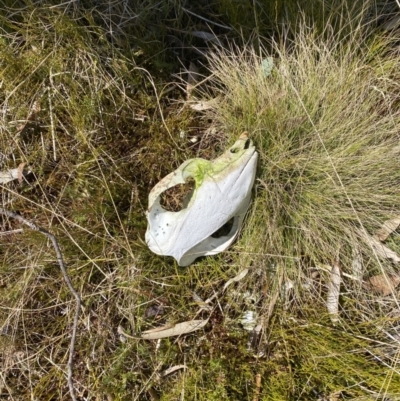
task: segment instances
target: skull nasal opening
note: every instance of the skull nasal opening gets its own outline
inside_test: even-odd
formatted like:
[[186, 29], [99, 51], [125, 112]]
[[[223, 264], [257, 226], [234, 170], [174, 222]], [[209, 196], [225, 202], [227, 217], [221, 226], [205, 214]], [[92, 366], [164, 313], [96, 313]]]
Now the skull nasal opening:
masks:
[[[249, 149], [249, 148], [251, 144], [251, 140], [249, 139], [247, 139], [244, 144], [243, 148], [244, 150]], [[241, 147], [237, 147], [237, 146], [232, 148], [231, 147], [230, 152], [236, 154], [234, 153], [238, 153], [241, 149], [242, 151]]]

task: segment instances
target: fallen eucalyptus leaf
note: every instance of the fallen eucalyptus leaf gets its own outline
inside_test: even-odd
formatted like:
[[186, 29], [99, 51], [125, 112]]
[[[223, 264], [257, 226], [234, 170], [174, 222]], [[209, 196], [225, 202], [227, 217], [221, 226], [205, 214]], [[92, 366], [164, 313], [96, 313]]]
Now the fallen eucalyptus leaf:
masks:
[[219, 44], [220, 42], [216, 35], [213, 34], [208, 32], [202, 31], [190, 31], [189, 34], [193, 36], [201, 39], [205, 41], [210, 41]]
[[162, 331], [175, 327], [175, 325], [171, 323], [168, 323], [162, 326], [156, 327], [156, 328], [145, 331], [144, 333], [154, 333]]
[[361, 232], [361, 234], [364, 239], [375, 251], [378, 256], [384, 258], [388, 259], [395, 263], [399, 263], [400, 261], [400, 256], [395, 252], [389, 248], [384, 245], [379, 241], [376, 238], [372, 237], [364, 232]]
[[223, 288], [223, 291], [225, 291], [227, 287], [233, 283], [233, 282], [237, 282], [241, 280], [247, 275], [248, 271], [248, 269], [244, 269], [237, 275], [233, 278], [228, 280], [225, 284]]
[[200, 310], [203, 310], [212, 311], [212, 307], [204, 301], [203, 300], [203, 299], [194, 292], [192, 292], [192, 297], [194, 301], [200, 308]]
[[142, 339], [152, 340], [157, 339], [165, 338], [187, 334], [200, 329], [204, 327], [208, 323], [208, 319], [206, 320], [195, 320], [179, 323], [173, 326], [165, 326], [143, 332], [141, 336]]
[[207, 110], [213, 108], [212, 104], [210, 102], [206, 101], [203, 101], [195, 103], [191, 105], [190, 104], [190, 108], [196, 111], [202, 111]]
[[190, 104], [190, 108], [196, 111], [202, 111], [215, 108], [218, 103], [220, 102], [220, 98], [218, 97], [216, 97], [211, 99], [205, 100], [201, 100]]
[[351, 271], [353, 276], [356, 281], [361, 282], [362, 280], [363, 274], [362, 255], [359, 249], [354, 247], [353, 252], [353, 258], [351, 266]]
[[21, 163], [17, 168], [11, 169], [4, 171], [0, 171], [0, 184], [6, 184], [17, 179], [21, 184], [23, 177], [23, 171], [26, 164], [27, 163]]
[[176, 371], [182, 369], [187, 369], [187, 366], [185, 365], [177, 365], [172, 367], [171, 367], [161, 372], [160, 371], [160, 376], [163, 377], [164, 377], [175, 372]]
[[364, 288], [378, 293], [384, 296], [390, 295], [399, 284], [400, 282], [400, 276], [394, 275], [386, 275], [380, 274], [382, 275], [376, 275], [371, 277], [365, 282], [363, 286]]
[[399, 216], [392, 219], [385, 221], [380, 229], [378, 230], [377, 231], [373, 237], [378, 240], [381, 241], [385, 241], [391, 233], [392, 233], [399, 227], [400, 223], [400, 216]]
[[335, 323], [339, 320], [338, 315], [339, 296], [340, 292], [341, 276], [339, 265], [337, 263], [332, 266], [330, 276], [330, 280], [328, 284], [327, 303], [327, 308], [331, 318], [331, 322]]
[[133, 336], [126, 333], [122, 326], [119, 325], [117, 329], [117, 332], [121, 341], [122, 342], [126, 342], [127, 338], [134, 339], [140, 339], [140, 337]]

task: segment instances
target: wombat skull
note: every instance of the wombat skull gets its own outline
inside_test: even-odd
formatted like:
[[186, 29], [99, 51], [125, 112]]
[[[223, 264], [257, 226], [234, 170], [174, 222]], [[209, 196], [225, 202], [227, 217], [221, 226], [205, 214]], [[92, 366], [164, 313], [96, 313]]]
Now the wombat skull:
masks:
[[[186, 266], [192, 263], [197, 257], [217, 254], [229, 247], [234, 240], [239, 230], [251, 199], [251, 190], [254, 182], [258, 155], [252, 142], [244, 133], [235, 144], [222, 155], [214, 160], [209, 161], [199, 158], [187, 160], [179, 168], [162, 179], [151, 191], [149, 195], [149, 207], [147, 212], [148, 226], [145, 238], [150, 249], [158, 255], [173, 256], [180, 266]], [[162, 193], [176, 185], [186, 183], [189, 178], [195, 179], [195, 187], [186, 197], [183, 203], [183, 209], [176, 212], [165, 210], [160, 203]]]

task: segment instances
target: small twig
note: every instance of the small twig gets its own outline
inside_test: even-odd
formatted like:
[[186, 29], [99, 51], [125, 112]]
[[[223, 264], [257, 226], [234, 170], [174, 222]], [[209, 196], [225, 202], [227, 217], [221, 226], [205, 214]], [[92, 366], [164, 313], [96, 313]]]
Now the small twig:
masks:
[[16, 229], [14, 230], [7, 231], [1, 232], [0, 233], [0, 237], [6, 236], [9, 235], [14, 235], [14, 234], [23, 232], [23, 229]]
[[67, 379], [71, 397], [73, 401], [77, 401], [73, 384], [73, 359], [79, 315], [81, 306], [81, 298], [74, 288], [67, 272], [57, 240], [54, 235], [21, 216], [13, 212], [0, 208], [0, 214], [1, 214], [14, 219], [27, 226], [33, 230], [41, 233], [51, 240], [57, 256], [57, 261], [58, 263], [65, 281], [70, 291], [73, 295], [76, 301], [76, 310], [74, 318], [72, 334], [70, 345], [69, 356], [67, 366], [68, 371], [67, 375]]

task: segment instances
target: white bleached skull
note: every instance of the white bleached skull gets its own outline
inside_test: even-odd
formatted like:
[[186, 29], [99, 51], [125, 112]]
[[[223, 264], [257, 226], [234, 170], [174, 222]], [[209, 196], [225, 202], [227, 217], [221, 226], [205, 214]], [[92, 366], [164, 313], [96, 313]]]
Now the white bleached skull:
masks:
[[[180, 266], [189, 266], [197, 257], [216, 254], [221, 252], [231, 245], [239, 230], [251, 199], [251, 190], [254, 182], [258, 155], [252, 142], [246, 135], [242, 134], [237, 142], [221, 156], [211, 161], [199, 158], [187, 160], [179, 168], [162, 179], [151, 191], [149, 195], [149, 207], [147, 212], [148, 226], [146, 233], [146, 242], [151, 250], [158, 255], [171, 256], [175, 258]], [[165, 210], [161, 205], [160, 201], [162, 193], [173, 186], [186, 183], [189, 178], [195, 179], [195, 187], [187, 196], [183, 203], [183, 209], [176, 212]], [[221, 231], [222, 235], [216, 233]]]

